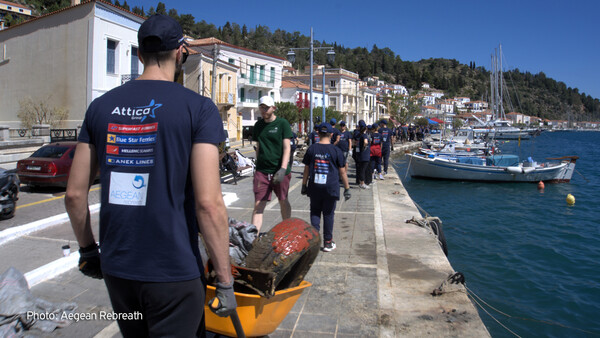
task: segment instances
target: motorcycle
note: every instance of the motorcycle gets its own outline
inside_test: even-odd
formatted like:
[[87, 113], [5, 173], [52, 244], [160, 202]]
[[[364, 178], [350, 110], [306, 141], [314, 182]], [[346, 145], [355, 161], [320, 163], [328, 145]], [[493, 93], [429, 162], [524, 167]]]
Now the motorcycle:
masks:
[[16, 171], [16, 169], [8, 170], [0, 168], [0, 220], [9, 219], [13, 217], [16, 209], [16, 203], [18, 199], [19, 186], [20, 184]]

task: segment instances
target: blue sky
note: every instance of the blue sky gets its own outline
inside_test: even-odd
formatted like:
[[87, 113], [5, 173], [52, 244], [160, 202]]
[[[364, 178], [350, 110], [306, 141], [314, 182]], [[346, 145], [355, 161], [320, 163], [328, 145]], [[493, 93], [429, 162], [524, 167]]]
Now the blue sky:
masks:
[[[475, 0], [381, 1], [331, 0], [277, 1], [271, 0], [255, 1], [204, 1], [173, 0], [163, 1], [168, 9], [174, 8], [180, 14], [192, 14], [198, 22], [202, 20], [222, 27], [227, 21], [245, 25], [250, 29], [258, 25], [268, 26], [273, 31], [278, 28], [291, 32], [298, 31], [308, 37], [312, 25], [315, 40], [337, 43], [349, 48], [364, 47], [371, 49], [374, 44], [381, 48], [388, 47], [404, 60], [416, 61], [429, 58], [443, 58], [456, 59], [465, 65], [472, 61], [478, 66], [490, 67], [490, 56], [501, 42], [506, 69], [518, 68], [535, 74], [542, 71], [549, 77], [596, 98], [600, 98], [600, 1], [566, 0]], [[158, 1], [141, 0], [129, 0], [129, 6], [157, 7]]]

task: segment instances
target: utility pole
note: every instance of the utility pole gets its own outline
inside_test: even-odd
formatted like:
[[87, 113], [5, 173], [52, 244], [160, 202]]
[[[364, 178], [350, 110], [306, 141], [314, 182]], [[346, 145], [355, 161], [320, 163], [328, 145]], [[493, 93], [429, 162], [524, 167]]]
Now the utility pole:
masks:
[[219, 50], [218, 44], [214, 44], [213, 55], [212, 80], [211, 95], [211, 99], [216, 105], [216, 89], [217, 69], [217, 64], [218, 60]]

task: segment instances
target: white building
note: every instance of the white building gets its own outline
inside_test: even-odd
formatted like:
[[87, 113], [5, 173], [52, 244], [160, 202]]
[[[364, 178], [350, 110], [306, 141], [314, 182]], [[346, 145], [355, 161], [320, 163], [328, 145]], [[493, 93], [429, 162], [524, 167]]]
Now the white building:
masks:
[[142, 66], [137, 57], [137, 30], [145, 18], [102, 1], [91, 0], [8, 28], [0, 31], [0, 123], [15, 128], [20, 127], [20, 121], [17, 115], [22, 100], [28, 97], [42, 101], [50, 107], [69, 109], [69, 118], [65, 126], [73, 128], [81, 125], [87, 107], [91, 101], [142, 72]]
[[237, 103], [237, 112], [242, 115], [242, 126], [253, 126], [260, 115], [258, 108], [258, 102], [261, 96], [270, 95], [276, 103], [281, 100], [280, 95], [283, 65], [288, 62], [283, 58], [273, 55], [233, 45], [214, 38], [208, 38], [190, 41], [190, 48], [203, 53], [210, 55], [217, 59], [233, 64], [239, 68], [237, 83], [238, 88]]

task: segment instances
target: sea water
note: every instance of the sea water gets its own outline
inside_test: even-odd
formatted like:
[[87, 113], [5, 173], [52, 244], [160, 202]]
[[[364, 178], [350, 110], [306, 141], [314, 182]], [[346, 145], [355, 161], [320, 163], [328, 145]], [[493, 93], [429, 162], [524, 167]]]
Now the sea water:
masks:
[[[454, 269], [465, 274], [467, 287], [478, 297], [480, 316], [493, 337], [524, 336], [583, 337], [600, 335], [600, 132], [545, 132], [531, 140], [505, 142], [500, 146], [504, 153], [518, 154], [523, 159], [531, 157], [538, 163], [549, 157], [576, 155], [581, 158], [577, 161], [576, 170], [570, 183], [545, 184], [545, 189], [539, 191], [536, 183], [483, 183], [416, 179], [406, 176], [407, 162], [403, 156], [395, 159], [394, 164], [410, 196], [427, 214], [441, 218], [449, 250], [449, 259]], [[566, 203], [567, 194], [572, 194], [577, 202], [571, 206]]]

